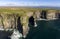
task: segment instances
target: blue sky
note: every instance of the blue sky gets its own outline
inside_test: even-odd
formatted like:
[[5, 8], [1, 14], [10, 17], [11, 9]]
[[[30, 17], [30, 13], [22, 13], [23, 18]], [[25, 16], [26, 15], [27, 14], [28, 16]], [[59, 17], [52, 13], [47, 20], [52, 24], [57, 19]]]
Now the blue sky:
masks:
[[56, 6], [60, 7], [60, 0], [0, 0], [0, 6]]

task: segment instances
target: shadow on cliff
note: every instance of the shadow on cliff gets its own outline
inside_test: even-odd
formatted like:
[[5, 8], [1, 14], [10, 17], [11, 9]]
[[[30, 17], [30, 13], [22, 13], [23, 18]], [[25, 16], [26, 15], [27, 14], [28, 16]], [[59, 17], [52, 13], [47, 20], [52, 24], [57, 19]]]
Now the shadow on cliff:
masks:
[[23, 34], [23, 30], [21, 22], [20, 17], [18, 17], [17, 22], [17, 28], [19, 31], [19, 32]]

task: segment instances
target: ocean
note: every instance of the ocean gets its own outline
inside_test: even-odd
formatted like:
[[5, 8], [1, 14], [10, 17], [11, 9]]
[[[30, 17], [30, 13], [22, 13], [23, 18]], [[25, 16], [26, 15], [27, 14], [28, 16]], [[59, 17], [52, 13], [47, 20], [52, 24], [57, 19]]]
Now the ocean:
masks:
[[35, 27], [31, 26], [28, 34], [26, 38], [24, 39], [60, 39], [60, 19], [56, 19], [58, 20], [51, 20], [47, 21], [43, 20], [38, 20], [36, 21], [37, 25], [37, 27]]

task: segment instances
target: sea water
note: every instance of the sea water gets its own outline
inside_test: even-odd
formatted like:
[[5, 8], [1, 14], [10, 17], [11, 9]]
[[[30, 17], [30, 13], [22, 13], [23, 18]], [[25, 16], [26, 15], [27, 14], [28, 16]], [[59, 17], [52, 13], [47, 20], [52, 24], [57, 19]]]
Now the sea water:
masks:
[[49, 21], [41, 20], [37, 20], [37, 21], [36, 24], [37, 22], [37, 27], [31, 28], [30, 29], [30, 30], [26, 38], [27, 39], [60, 39], [60, 19], [56, 19], [58, 20], [47, 20]]

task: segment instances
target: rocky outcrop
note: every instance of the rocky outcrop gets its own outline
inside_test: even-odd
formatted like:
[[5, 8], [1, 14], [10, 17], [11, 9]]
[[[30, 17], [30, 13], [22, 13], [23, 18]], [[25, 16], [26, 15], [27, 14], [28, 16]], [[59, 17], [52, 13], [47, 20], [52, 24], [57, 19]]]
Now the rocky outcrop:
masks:
[[51, 20], [56, 19], [56, 11], [54, 10], [48, 10], [47, 15], [47, 19]]
[[5, 29], [12, 29], [17, 28], [17, 16], [14, 14], [0, 14], [0, 27], [1, 25], [0, 29], [2, 27]]
[[0, 28], [3, 28], [4, 26], [3, 22], [3, 18], [1, 14], [0, 15]]
[[41, 11], [35, 11], [34, 16], [35, 19], [40, 19], [41, 13]]

